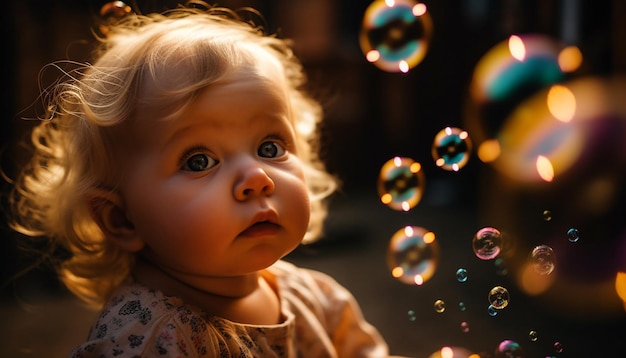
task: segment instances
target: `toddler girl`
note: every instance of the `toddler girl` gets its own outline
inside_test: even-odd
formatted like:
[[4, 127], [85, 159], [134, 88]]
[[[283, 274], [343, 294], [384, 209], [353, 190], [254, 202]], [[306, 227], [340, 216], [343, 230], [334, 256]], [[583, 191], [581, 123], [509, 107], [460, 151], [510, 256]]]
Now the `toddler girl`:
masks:
[[102, 310], [87, 339], [70, 353], [72, 357], [386, 357], [388, 348], [376, 329], [366, 322], [352, 295], [330, 277], [280, 260], [302, 242], [316, 239], [326, 214], [324, 201], [337, 187], [317, 156], [317, 125], [321, 117], [321, 107], [303, 89], [305, 79], [302, 68], [286, 41], [266, 34], [225, 8], [186, 6], [160, 14], [127, 16], [108, 30], [98, 46], [93, 63], [67, 73], [67, 79], [53, 86], [46, 117], [33, 131], [34, 156], [18, 178], [11, 200], [15, 216], [13, 227], [26, 235], [46, 237], [71, 254], [57, 268], [62, 280], [71, 292]]

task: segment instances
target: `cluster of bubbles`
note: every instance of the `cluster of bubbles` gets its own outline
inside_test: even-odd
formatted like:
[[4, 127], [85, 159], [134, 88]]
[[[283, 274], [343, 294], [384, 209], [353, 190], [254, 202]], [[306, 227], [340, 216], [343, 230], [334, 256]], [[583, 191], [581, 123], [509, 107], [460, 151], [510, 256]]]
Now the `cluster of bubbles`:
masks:
[[[474, 150], [478, 159], [517, 183], [549, 183], [572, 172], [575, 167], [592, 156], [584, 149], [597, 147], [590, 136], [602, 126], [623, 131], [623, 127], [616, 127], [611, 118], [626, 117], [626, 102], [620, 99], [626, 94], [626, 82], [586, 78], [570, 80], [570, 76], [580, 68], [583, 60], [579, 49], [545, 35], [529, 33], [512, 35], [487, 51], [476, 64], [470, 83], [462, 127], [446, 126], [435, 135], [431, 147], [431, 156], [436, 167], [449, 172], [458, 172], [467, 165]], [[415, 0], [373, 0], [364, 14], [359, 37], [359, 44], [365, 59], [381, 70], [392, 73], [407, 73], [423, 61], [430, 47], [433, 31], [433, 23], [426, 5]], [[405, 284], [421, 286], [434, 276], [440, 260], [439, 246], [435, 233], [421, 226], [407, 225], [393, 234], [388, 247], [387, 263], [393, 277]], [[412, 158], [397, 156], [388, 160], [380, 170], [377, 186], [379, 198], [384, 205], [396, 211], [408, 212], [421, 202], [426, 189], [425, 167]], [[532, 295], [545, 292], [554, 281], [557, 262], [555, 250], [545, 242], [531, 246], [521, 266], [518, 281], [523, 291]], [[471, 246], [476, 257], [482, 261], [493, 261], [499, 276], [508, 275], [507, 261], [516, 247], [498, 228], [487, 226], [478, 230], [472, 237]], [[489, 316], [495, 316], [510, 305], [510, 291], [502, 285], [495, 285], [487, 292]], [[496, 357], [523, 357], [522, 346], [515, 340], [501, 340], [495, 351]], [[470, 352], [458, 347], [444, 347], [430, 357], [472, 356]], [[571, 227], [561, 234], [572, 244], [582, 240], [579, 228]], [[626, 273], [617, 274], [616, 285], [620, 296], [626, 303]], [[469, 274], [467, 268], [458, 268], [455, 279], [460, 283], [468, 282]], [[443, 314], [447, 309], [443, 298], [432, 303], [436, 313]], [[540, 339], [536, 330], [529, 330], [527, 338], [531, 343]], [[554, 222], [552, 210], [543, 210], [544, 222]], [[554, 352], [561, 353], [564, 345], [555, 341]], [[469, 332], [469, 322], [462, 321], [461, 332]], [[459, 302], [459, 310], [466, 311], [465, 302]], [[610, 152], [625, 152], [626, 145]], [[410, 310], [408, 319], [415, 320], [415, 312]]]

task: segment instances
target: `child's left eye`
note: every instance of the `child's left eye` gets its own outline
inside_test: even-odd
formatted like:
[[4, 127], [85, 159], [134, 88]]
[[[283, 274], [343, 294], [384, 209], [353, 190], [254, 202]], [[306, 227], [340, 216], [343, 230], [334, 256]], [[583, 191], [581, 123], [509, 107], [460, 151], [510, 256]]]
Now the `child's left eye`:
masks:
[[269, 158], [273, 158], [280, 157], [284, 155], [286, 151], [281, 145], [273, 141], [266, 141], [261, 144], [258, 149], [258, 155], [262, 157]]

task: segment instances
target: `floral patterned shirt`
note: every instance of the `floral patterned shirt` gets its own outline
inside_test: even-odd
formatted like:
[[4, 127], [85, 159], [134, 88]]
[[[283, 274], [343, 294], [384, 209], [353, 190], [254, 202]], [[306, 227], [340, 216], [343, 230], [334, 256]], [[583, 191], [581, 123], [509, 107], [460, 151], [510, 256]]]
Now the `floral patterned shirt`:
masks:
[[186, 304], [176, 297], [165, 296], [162, 292], [131, 282], [120, 287], [101, 312], [91, 330], [87, 341], [75, 348], [69, 355], [73, 358], [100, 357], [309, 357], [317, 358], [330, 357], [366, 357], [379, 358], [388, 356], [388, 347], [376, 329], [365, 321], [354, 297], [331, 277], [316, 271], [300, 268], [281, 260], [266, 270], [275, 280], [281, 302], [282, 322], [275, 325], [253, 325], [236, 323], [220, 317], [210, 315]]

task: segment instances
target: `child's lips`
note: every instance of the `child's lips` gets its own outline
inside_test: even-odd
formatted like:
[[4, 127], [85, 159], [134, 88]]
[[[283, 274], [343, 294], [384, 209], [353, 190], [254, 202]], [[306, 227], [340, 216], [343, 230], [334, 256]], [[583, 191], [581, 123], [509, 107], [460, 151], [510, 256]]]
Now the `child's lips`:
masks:
[[280, 229], [280, 225], [267, 221], [258, 222], [253, 224], [239, 234], [240, 237], [256, 237], [269, 236], [276, 235]]
[[276, 235], [281, 228], [281, 227], [278, 223], [278, 216], [275, 211], [271, 210], [259, 212], [251, 221], [249, 226], [243, 231], [238, 235], [241, 237], [256, 237]]

